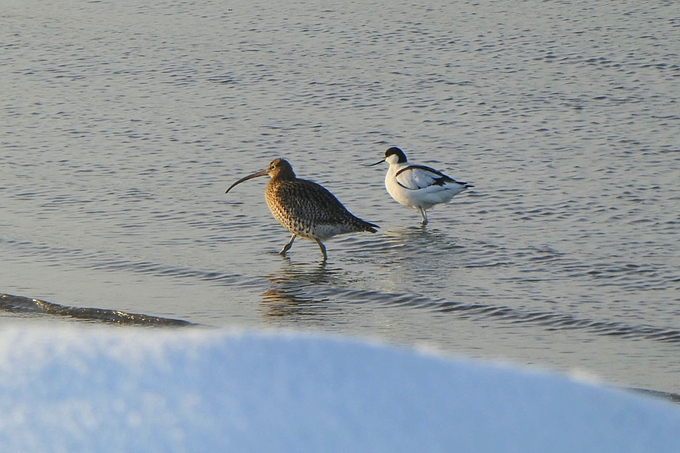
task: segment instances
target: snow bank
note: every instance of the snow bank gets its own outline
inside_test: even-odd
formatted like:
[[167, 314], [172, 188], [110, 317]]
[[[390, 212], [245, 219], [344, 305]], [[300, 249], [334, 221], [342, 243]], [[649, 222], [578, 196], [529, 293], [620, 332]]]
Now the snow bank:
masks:
[[29, 452], [65, 451], [69, 452], [278, 451], [305, 452], [335, 451], [586, 452], [677, 452], [680, 445], [680, 408], [672, 404], [572, 380], [560, 376], [340, 339], [283, 333], [238, 333], [207, 331], [92, 330], [86, 329], [56, 330], [11, 329], [0, 332], [0, 443], [2, 451]]

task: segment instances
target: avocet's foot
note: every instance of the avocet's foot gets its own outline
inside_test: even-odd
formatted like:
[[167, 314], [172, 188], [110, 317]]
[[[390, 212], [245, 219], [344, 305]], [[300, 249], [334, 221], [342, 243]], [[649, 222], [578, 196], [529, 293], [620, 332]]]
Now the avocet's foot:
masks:
[[428, 224], [428, 220], [427, 215], [425, 210], [421, 208], [418, 208], [422, 218], [421, 226], [423, 227], [427, 225]]

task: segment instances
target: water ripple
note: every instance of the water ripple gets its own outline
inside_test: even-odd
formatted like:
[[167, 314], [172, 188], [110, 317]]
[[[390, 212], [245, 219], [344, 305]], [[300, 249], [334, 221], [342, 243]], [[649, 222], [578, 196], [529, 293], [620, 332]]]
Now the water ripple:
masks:
[[266, 290], [265, 297], [270, 302], [278, 296], [285, 302], [293, 300], [298, 304], [302, 301], [324, 307], [330, 301], [339, 301], [350, 304], [375, 304], [390, 308], [420, 309], [433, 312], [450, 314], [480, 322], [495, 320], [512, 324], [540, 326], [550, 331], [577, 330], [593, 333], [598, 335], [613, 336], [635, 340], [643, 339], [669, 343], [680, 343], [680, 329], [645, 325], [638, 325], [612, 321], [604, 321], [578, 317], [567, 313], [540, 311], [535, 310], [531, 311], [506, 306], [489, 304], [473, 304], [430, 298], [426, 296], [406, 293], [397, 293], [341, 287], [329, 285], [317, 285], [317, 283], [328, 283], [331, 277], [321, 272], [313, 277], [298, 274], [296, 279], [286, 278], [282, 280], [280, 276], [269, 278], [277, 287]]
[[220, 272], [209, 270], [203, 270], [185, 267], [176, 267], [150, 261], [133, 261], [113, 256], [108, 256], [99, 252], [87, 252], [81, 249], [71, 248], [52, 247], [45, 245], [36, 244], [26, 241], [0, 240], [3, 243], [14, 246], [25, 254], [32, 256], [39, 255], [48, 261], [61, 261], [65, 258], [76, 258], [82, 267], [98, 270], [113, 271], [128, 271], [165, 277], [173, 277], [187, 279], [193, 279], [227, 285], [238, 285], [244, 287], [252, 286], [252, 279], [240, 274]]

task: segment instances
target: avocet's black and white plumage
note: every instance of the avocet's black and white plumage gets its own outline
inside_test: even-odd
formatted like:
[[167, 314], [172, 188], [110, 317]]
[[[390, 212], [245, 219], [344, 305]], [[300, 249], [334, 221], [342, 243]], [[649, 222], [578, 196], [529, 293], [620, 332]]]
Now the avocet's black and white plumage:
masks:
[[392, 198], [401, 204], [418, 210], [422, 217], [422, 226], [427, 225], [428, 221], [426, 210], [437, 204], [449, 202], [455, 196], [473, 185], [466, 182], [456, 180], [439, 171], [427, 166], [409, 163], [404, 152], [396, 147], [391, 147], [385, 153], [385, 158], [373, 165], [376, 165], [384, 161], [388, 162], [390, 166], [385, 178], [385, 186]]

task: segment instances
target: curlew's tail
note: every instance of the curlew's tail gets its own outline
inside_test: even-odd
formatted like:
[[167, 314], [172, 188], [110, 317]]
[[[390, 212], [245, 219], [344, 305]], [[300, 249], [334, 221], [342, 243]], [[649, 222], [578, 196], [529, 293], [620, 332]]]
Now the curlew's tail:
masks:
[[376, 233], [379, 226], [375, 224], [368, 222], [365, 221], [361, 219], [357, 219], [362, 229], [361, 231], [365, 231], [373, 233]]

